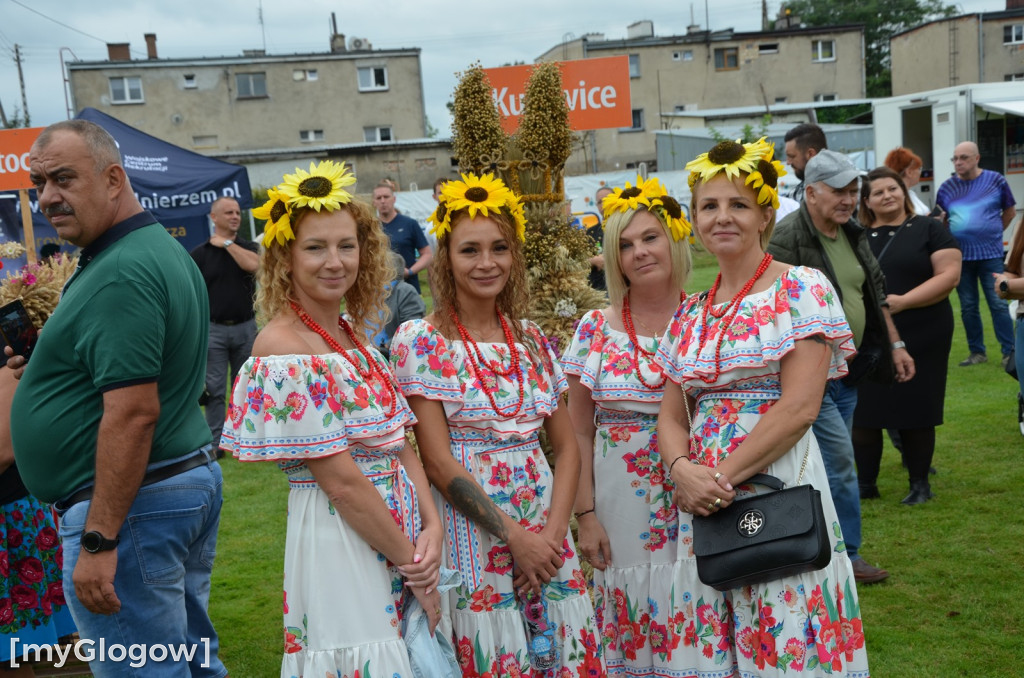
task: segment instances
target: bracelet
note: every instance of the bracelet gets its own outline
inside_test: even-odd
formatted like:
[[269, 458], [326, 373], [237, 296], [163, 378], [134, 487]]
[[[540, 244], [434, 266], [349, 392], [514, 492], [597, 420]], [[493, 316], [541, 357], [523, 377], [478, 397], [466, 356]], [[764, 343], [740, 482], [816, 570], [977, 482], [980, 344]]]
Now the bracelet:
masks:
[[685, 455], [680, 455], [673, 460], [669, 466], [667, 474], [667, 477], [671, 478], [671, 473], [674, 466], [677, 462], [684, 458]]
[[596, 507], [581, 512], [575, 513], [575, 515], [577, 519], [582, 516], [587, 514], [594, 513], [596, 509]]
[[892, 350], [903, 349], [907, 348], [906, 347], [906, 343], [903, 341], [897, 341], [892, 343]]

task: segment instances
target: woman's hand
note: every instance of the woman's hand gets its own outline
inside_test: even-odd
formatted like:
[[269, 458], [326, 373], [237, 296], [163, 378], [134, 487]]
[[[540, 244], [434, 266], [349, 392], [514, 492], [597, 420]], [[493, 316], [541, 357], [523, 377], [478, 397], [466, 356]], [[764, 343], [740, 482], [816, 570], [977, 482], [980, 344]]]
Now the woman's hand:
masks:
[[441, 601], [439, 592], [434, 587], [428, 594], [423, 587], [413, 587], [409, 589], [413, 593], [428, 616], [429, 630], [432, 637], [440, 620], [441, 614]]
[[594, 513], [592, 512], [577, 518], [578, 524], [578, 547], [581, 554], [591, 565], [594, 569], [602, 570], [611, 565], [611, 558], [610, 541], [603, 526]]
[[406, 586], [413, 588], [422, 586], [428, 594], [434, 591], [439, 581], [439, 569], [441, 561], [441, 527], [437, 524], [424, 527], [415, 544], [415, 554], [412, 562], [398, 567], [399, 571], [406, 580]]
[[539, 594], [543, 585], [549, 582], [554, 578], [564, 562], [561, 538], [556, 546], [550, 536], [521, 529], [510, 536], [508, 544], [513, 557], [514, 569], [514, 584], [517, 589], [522, 590], [528, 588]]
[[894, 315], [906, 309], [903, 303], [903, 295], [889, 294], [886, 297], [886, 302], [889, 308], [890, 314]]
[[673, 500], [680, 509], [695, 515], [706, 516], [730, 505], [735, 498], [736, 494], [728, 477], [712, 468], [683, 461], [673, 466], [671, 479], [675, 485]]

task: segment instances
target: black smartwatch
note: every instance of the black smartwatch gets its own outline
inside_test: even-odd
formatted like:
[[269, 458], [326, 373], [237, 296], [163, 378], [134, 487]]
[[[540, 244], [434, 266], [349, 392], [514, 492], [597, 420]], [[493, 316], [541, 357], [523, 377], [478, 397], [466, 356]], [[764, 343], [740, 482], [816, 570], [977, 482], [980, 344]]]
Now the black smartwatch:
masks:
[[1008, 283], [1006, 279], [1002, 279], [999, 284], [999, 289], [1003, 294], [1007, 294], [1009, 292]]
[[80, 541], [82, 548], [91, 553], [96, 553], [115, 549], [119, 543], [119, 537], [112, 540], [105, 538], [99, 531], [90, 531], [83, 534]]

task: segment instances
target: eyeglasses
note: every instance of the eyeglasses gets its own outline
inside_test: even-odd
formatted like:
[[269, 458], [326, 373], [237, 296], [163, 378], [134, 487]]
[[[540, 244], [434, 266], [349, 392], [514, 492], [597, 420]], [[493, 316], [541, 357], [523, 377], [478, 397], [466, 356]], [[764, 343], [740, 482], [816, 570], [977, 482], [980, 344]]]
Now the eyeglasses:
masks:
[[972, 155], [968, 155], [964, 154], [964, 155], [953, 156], [951, 159], [951, 162], [955, 162], [958, 160], [966, 162], [976, 156]]

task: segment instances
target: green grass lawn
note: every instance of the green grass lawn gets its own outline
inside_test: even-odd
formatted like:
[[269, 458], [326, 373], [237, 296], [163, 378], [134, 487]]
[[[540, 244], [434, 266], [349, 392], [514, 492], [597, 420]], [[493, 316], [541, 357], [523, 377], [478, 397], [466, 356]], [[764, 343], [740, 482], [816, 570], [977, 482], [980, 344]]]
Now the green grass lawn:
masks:
[[[883, 498], [863, 502], [863, 554], [870, 562], [888, 569], [892, 575], [885, 583], [859, 588], [872, 675], [878, 678], [910, 676], [1009, 676], [1024, 673], [1024, 605], [1017, 606], [1024, 592], [1024, 523], [1012, 517], [1024, 504], [1024, 442], [1016, 424], [1016, 384], [1004, 374], [996, 357], [999, 351], [986, 316], [986, 342], [993, 362], [966, 368], [956, 366], [968, 353], [957, 314], [946, 401], [946, 424], [938, 430], [932, 487], [937, 498], [918, 507], [900, 505], [908, 480], [895, 451], [887, 447], [878, 484]], [[278, 677], [282, 647], [282, 578], [287, 482], [275, 465], [224, 460], [225, 498], [209, 608], [220, 637], [222, 658], [233, 676], [247, 678]], [[708, 289], [716, 272], [712, 258], [698, 254], [688, 291]], [[360, 614], [340, 601], [337, 614]]]

